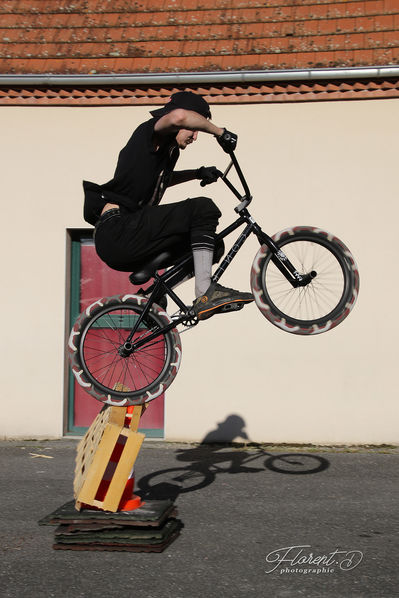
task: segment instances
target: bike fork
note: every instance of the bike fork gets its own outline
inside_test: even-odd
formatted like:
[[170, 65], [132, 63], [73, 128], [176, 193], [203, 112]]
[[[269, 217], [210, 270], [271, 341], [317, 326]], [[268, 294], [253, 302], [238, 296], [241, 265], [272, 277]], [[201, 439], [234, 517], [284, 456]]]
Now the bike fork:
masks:
[[264, 233], [258, 225], [256, 225], [257, 230], [255, 232], [257, 235], [260, 244], [266, 244], [269, 248], [272, 254], [271, 260], [294, 288], [303, 287], [309, 284], [317, 275], [317, 274], [314, 270], [307, 274], [300, 273], [289, 260], [285, 253], [276, 244], [271, 237]]
[[264, 244], [268, 246], [272, 254], [272, 261], [294, 288], [301, 286], [305, 286], [316, 276], [316, 272], [312, 272], [308, 274], [301, 274], [289, 260], [285, 254], [267, 234], [263, 232], [259, 225], [255, 222], [246, 209], [240, 213], [240, 218], [221, 234], [220, 239], [242, 224], [247, 223], [247, 225], [237, 240], [229, 251], [212, 277], [212, 282], [217, 282], [230, 264], [238, 252], [249, 236], [253, 233], [257, 236], [260, 244]]

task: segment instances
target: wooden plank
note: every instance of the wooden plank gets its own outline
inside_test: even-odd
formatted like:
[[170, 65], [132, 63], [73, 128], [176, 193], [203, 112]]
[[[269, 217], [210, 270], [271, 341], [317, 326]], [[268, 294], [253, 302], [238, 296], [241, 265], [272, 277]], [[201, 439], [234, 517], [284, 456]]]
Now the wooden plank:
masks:
[[83, 485], [91, 465], [111, 413], [110, 409], [103, 409], [96, 417], [92, 424], [79, 444], [77, 450], [77, 455], [75, 461], [74, 494], [75, 498], [79, 494], [80, 490]]
[[110, 412], [109, 419], [108, 418], [109, 423], [112, 423], [119, 426], [123, 427], [126, 415], [127, 409], [126, 407], [111, 407], [109, 408]]
[[78, 496], [76, 497], [79, 502], [90, 504], [94, 501], [98, 488], [103, 477], [110, 458], [121, 431], [121, 427], [109, 424], [105, 429], [83, 484]]
[[136, 405], [138, 406], [133, 406], [133, 408], [131, 416], [130, 428], [133, 432], [137, 432], [141, 415], [142, 415], [142, 405]]
[[124, 447], [122, 454], [115, 470], [104, 500], [102, 508], [109, 511], [115, 512], [118, 508], [119, 503], [131, 471], [133, 467], [142, 444], [145, 437], [143, 433], [130, 432], [129, 436]]

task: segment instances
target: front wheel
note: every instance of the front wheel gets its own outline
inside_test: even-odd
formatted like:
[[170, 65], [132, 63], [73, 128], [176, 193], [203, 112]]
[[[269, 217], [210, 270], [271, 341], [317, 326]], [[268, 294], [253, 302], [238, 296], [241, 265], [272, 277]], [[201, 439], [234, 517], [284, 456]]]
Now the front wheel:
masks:
[[[68, 345], [71, 368], [78, 383], [91, 395], [98, 400], [110, 405], [121, 406], [142, 404], [156, 398], [162, 394], [175, 378], [181, 361], [181, 345], [179, 335], [175, 328], [143, 344], [135, 351], [127, 353], [121, 349], [142, 312], [148, 300], [141, 296], [129, 295], [120, 295], [102, 299], [89, 306], [79, 317], [75, 323], [71, 332]], [[136, 331], [130, 342], [142, 341], [171, 323], [169, 316], [154, 303]]]
[[273, 240], [300, 274], [311, 274], [315, 277], [305, 286], [293, 287], [273, 262], [271, 251], [266, 245], [262, 245], [254, 260], [251, 271], [251, 285], [256, 304], [264, 316], [273, 324], [285, 331], [300, 335], [318, 334], [330, 330], [339, 324], [348, 316], [356, 301], [359, 289], [359, 273], [354, 258], [346, 246], [335, 236], [318, 228], [302, 226], [284, 230], [274, 235]]

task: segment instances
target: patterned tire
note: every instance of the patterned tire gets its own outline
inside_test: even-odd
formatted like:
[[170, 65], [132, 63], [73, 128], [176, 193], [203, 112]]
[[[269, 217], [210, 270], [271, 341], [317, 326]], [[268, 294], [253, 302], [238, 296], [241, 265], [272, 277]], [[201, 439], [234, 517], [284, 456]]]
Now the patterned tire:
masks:
[[[119, 295], [101, 299], [89, 306], [77, 319], [72, 329], [68, 344], [69, 355], [72, 371], [78, 383], [94, 398], [109, 405], [122, 406], [142, 404], [156, 398], [164, 392], [174, 379], [179, 369], [182, 351], [179, 333], [175, 328], [154, 339], [127, 356], [121, 355], [120, 350], [131, 331], [135, 321], [142, 312], [147, 302], [145, 297], [133, 295]], [[154, 304], [149, 313], [140, 325], [131, 342], [143, 339], [154, 331], [171, 323], [170, 317], [158, 306]]]
[[262, 245], [253, 262], [251, 272], [251, 285], [256, 304], [264, 316], [274, 325], [287, 332], [300, 335], [309, 335], [323, 333], [337, 326], [348, 316], [356, 301], [359, 289], [359, 273], [354, 258], [346, 246], [338, 238], [323, 230], [313, 227], [300, 226], [284, 230], [274, 235], [273, 240], [282, 250], [298, 271], [302, 273], [316, 272], [315, 278], [305, 287], [293, 288], [273, 262], [271, 253], [267, 245]]

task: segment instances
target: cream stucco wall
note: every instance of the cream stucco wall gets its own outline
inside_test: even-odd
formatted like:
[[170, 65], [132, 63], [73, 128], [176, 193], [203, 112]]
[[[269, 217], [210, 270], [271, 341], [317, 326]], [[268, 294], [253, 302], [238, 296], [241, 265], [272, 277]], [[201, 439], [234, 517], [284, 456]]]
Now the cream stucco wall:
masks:
[[[399, 136], [399, 100], [367, 101], [213, 107], [214, 121], [239, 133], [238, 155], [254, 196], [251, 212], [269, 235], [290, 225], [307, 224], [323, 227], [341, 237], [356, 257], [362, 278], [358, 305], [345, 323], [329, 333], [307, 339], [287, 334], [269, 324], [252, 304], [239, 313], [215, 317], [183, 335], [183, 359], [180, 372], [166, 396], [166, 439], [199, 440], [233, 414], [241, 416], [250, 441], [316, 443], [399, 443], [396, 344], [399, 325], [396, 315], [399, 284], [393, 270], [398, 262], [397, 140]], [[93, 108], [4, 107], [0, 110], [2, 183], [2, 379], [0, 436], [55, 437], [62, 435], [64, 362], [66, 228], [87, 227], [82, 218], [81, 179], [103, 182], [112, 177], [118, 152], [135, 126], [148, 117], [146, 107]], [[227, 159], [213, 139], [203, 136], [181, 156], [180, 168], [212, 163], [222, 167]], [[249, 269], [257, 248], [256, 240], [251, 238], [221, 282], [242, 289], [249, 289]], [[232, 219], [235, 200], [221, 183], [205, 190], [223, 208], [223, 224]], [[168, 201], [205, 193], [195, 182], [169, 191]], [[189, 282], [183, 295], [192, 300], [192, 286]]]

